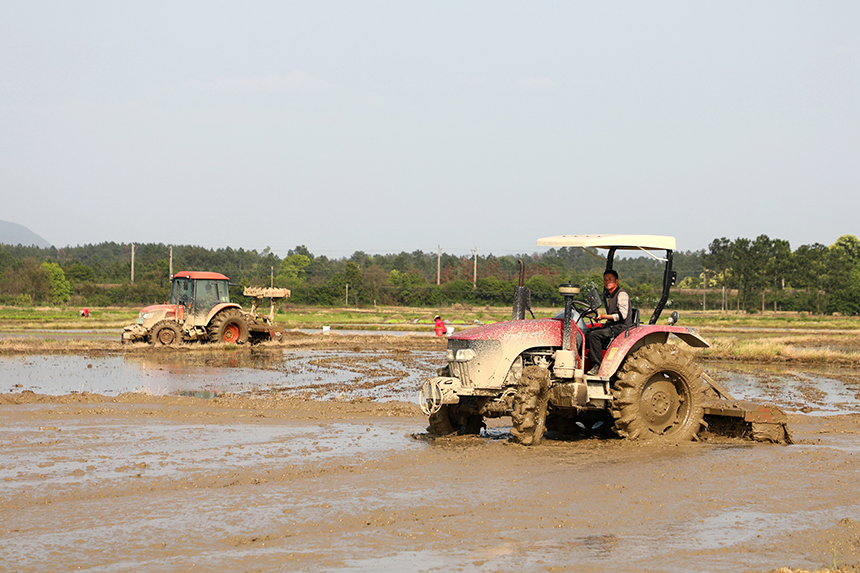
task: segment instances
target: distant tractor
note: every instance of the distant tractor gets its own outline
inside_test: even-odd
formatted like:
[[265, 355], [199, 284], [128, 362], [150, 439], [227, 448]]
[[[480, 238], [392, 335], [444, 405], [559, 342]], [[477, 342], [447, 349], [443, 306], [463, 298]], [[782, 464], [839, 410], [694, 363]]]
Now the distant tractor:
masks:
[[[255, 298], [250, 312], [243, 310], [240, 305], [230, 302], [228, 288], [229, 278], [219, 273], [209, 272], [184, 271], [173, 275], [169, 303], [147, 306], [141, 310], [136, 323], [125, 327], [122, 334], [122, 343], [144, 341], [157, 346], [172, 346], [192, 341], [215, 342], [234, 344], [254, 343], [281, 336], [281, 329], [274, 325], [274, 312], [276, 300], [291, 296], [289, 289], [252, 287], [245, 288], [243, 295]], [[257, 307], [262, 298], [271, 298], [271, 308], [268, 316], [257, 315]]]
[[617, 250], [644, 252], [665, 263], [661, 296], [647, 324], [640, 323], [639, 310], [631, 307], [632, 323], [606, 346], [597, 374], [588, 374], [592, 361], [584, 341], [587, 330], [600, 325], [594, 323], [601, 301], [596, 289], [586, 294], [586, 301], [574, 300], [580, 292], [579, 285], [563, 284], [558, 288], [565, 301], [565, 309], [552, 318], [525, 320], [525, 311], [530, 309], [530, 292], [523, 286], [524, 268], [521, 262], [520, 285], [515, 290], [512, 321], [475, 327], [449, 336], [446, 354], [446, 366], [424, 384], [418, 400], [430, 420], [430, 434], [479, 434], [485, 418], [511, 416], [513, 441], [526, 445], [539, 443], [546, 429], [562, 431], [576, 427], [595, 429], [605, 421], [617, 435], [628, 439], [673, 442], [697, 439], [700, 430], [779, 443], [791, 443], [786, 414], [776, 406], [736, 400], [706, 374], [686, 347], [709, 347], [695, 328], [677, 326], [678, 314], [674, 311], [666, 326], [657, 323], [676, 278], [672, 265], [675, 237], [636, 235], [570, 235], [539, 239], [537, 245], [607, 250], [605, 270], [611, 271]]

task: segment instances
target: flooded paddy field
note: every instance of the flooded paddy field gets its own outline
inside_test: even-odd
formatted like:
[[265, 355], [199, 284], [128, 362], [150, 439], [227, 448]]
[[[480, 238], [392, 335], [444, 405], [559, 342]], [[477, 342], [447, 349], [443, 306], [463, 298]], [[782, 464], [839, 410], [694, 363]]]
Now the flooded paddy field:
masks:
[[0, 392], [30, 391], [50, 395], [88, 392], [113, 396], [127, 392], [157, 395], [191, 395], [211, 397], [216, 395], [274, 393], [294, 397], [347, 400], [370, 398], [377, 400], [412, 400], [425, 376], [438, 368], [439, 353], [430, 351], [323, 350], [300, 349], [294, 350], [234, 351], [202, 355], [178, 353], [162, 353], [154, 357], [143, 354], [41, 355], [0, 356], [0, 369], [4, 374]]
[[[443, 354], [434, 350], [382, 349], [279, 349], [275, 346], [263, 349], [197, 354], [162, 352], [154, 355], [116, 353], [20, 355], [0, 356], [0, 393], [31, 392], [55, 396], [67, 394], [92, 393], [114, 396], [129, 392], [159, 396], [174, 395], [209, 397], [228, 394], [249, 396], [275, 394], [283, 397], [347, 401], [358, 399], [414, 402], [422, 382], [443, 364]], [[834, 365], [769, 365], [711, 361], [704, 363], [706, 372], [726, 387], [737, 398], [774, 402], [788, 411], [803, 411], [815, 415], [860, 412], [860, 372], [850, 367]]]
[[421, 380], [441, 364], [442, 352], [408, 345], [379, 349], [369, 343], [346, 348], [230, 349], [213, 352], [0, 355], [0, 571], [327, 571], [350, 572], [425, 571], [691, 571], [762, 572], [785, 566], [814, 570], [860, 564], [860, 459], [860, 378], [849, 368], [704, 363], [706, 370], [737, 397], [773, 401], [789, 412], [795, 445], [784, 446], [728, 440], [661, 446], [581, 435], [528, 448], [508, 443], [509, 420], [495, 419], [483, 436], [429, 440], [415, 398]]

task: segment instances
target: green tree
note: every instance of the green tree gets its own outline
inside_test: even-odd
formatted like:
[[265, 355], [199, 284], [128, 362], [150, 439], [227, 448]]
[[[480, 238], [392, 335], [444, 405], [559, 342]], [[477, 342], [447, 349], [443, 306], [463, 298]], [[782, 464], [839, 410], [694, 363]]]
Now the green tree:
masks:
[[793, 260], [790, 278], [792, 286], [796, 288], [804, 288], [811, 296], [806, 297], [808, 302], [802, 303], [801, 307], [807, 310], [814, 310], [820, 313], [820, 289], [826, 272], [828, 248], [819, 243], [809, 245], [802, 245], [792, 255]]
[[48, 272], [34, 259], [27, 257], [4, 272], [0, 284], [0, 292], [14, 296], [25, 295], [30, 296], [29, 300], [33, 302], [49, 300], [50, 294], [50, 284], [48, 278]]
[[290, 254], [281, 263], [279, 271], [276, 278], [276, 282], [280, 286], [295, 288], [304, 284], [306, 280], [306, 269], [311, 264], [311, 260], [308, 256], [301, 254]]
[[67, 279], [71, 282], [76, 284], [86, 282], [94, 282], [96, 279], [96, 274], [94, 270], [88, 266], [76, 261], [74, 261], [65, 268], [64, 271]]
[[[719, 276], [724, 294], [728, 283], [728, 278], [733, 265], [732, 260], [732, 243], [727, 237], [713, 240], [710, 244], [708, 252], [704, 254], [702, 258], [705, 269], [710, 273], [715, 273]], [[727, 303], [725, 295], [722, 300], [722, 311], [727, 310]]]
[[843, 235], [830, 247], [832, 250], [840, 252], [850, 263], [853, 266], [857, 266], [860, 261], [860, 240], [854, 235]]
[[558, 306], [564, 304], [564, 300], [558, 291], [557, 281], [553, 282], [547, 277], [543, 275], [535, 275], [526, 280], [523, 284], [531, 291], [531, 301], [533, 306]]
[[849, 273], [845, 282], [834, 290], [828, 302], [827, 307], [828, 312], [837, 312], [848, 315], [856, 315], [860, 314], [860, 266], [855, 266]]
[[485, 304], [496, 305], [501, 305], [510, 304], [513, 299], [514, 285], [512, 282], [503, 280], [493, 276], [489, 277], [479, 278], [476, 282], [476, 289], [475, 296], [476, 302]]
[[392, 295], [398, 303], [410, 306], [418, 304], [423, 300], [423, 295], [426, 290], [427, 284], [425, 278], [420, 272], [416, 271], [404, 273], [393, 268], [388, 274], [388, 284], [392, 290]]
[[[860, 267], [853, 260], [854, 253], [850, 240], [841, 242], [837, 242], [826, 250], [826, 264], [823, 279], [823, 288], [834, 296], [826, 303], [827, 312], [839, 312], [845, 314], [855, 314], [854, 295], [852, 291], [856, 291], [860, 284], [853, 282], [856, 275], [855, 271]], [[856, 255], [860, 256], [860, 251], [856, 251]], [[844, 239], [850, 236], [843, 236], [840, 240]]]
[[71, 285], [67, 279], [63, 270], [58, 263], [44, 262], [40, 267], [47, 272], [50, 289], [50, 294], [51, 302], [58, 304], [64, 304], [68, 302], [71, 297], [72, 291]]

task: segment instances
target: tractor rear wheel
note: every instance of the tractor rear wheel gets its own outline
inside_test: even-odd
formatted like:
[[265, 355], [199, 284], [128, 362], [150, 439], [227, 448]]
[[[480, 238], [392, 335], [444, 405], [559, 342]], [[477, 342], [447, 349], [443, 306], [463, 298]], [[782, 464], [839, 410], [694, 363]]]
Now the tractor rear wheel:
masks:
[[548, 370], [539, 366], [529, 366], [523, 369], [519, 387], [514, 395], [511, 414], [512, 424], [512, 441], [524, 445], [538, 445], [544, 435], [547, 413], [547, 406], [549, 397], [550, 375]]
[[149, 337], [151, 344], [155, 346], [175, 346], [182, 343], [182, 335], [178, 324], [172, 321], [161, 321], [154, 326]]
[[702, 369], [693, 359], [690, 353], [681, 347], [665, 344], [652, 344], [640, 348], [628, 358], [618, 373], [613, 390], [613, 400], [611, 413], [615, 421], [614, 429], [620, 436], [632, 439], [673, 442], [687, 441], [695, 438], [701, 426], [704, 414], [703, 405], [705, 388], [701, 381]]
[[229, 344], [245, 344], [248, 340], [249, 332], [247, 323], [242, 313], [234, 308], [223, 310], [212, 319], [209, 328], [209, 334], [211, 342], [221, 342]]

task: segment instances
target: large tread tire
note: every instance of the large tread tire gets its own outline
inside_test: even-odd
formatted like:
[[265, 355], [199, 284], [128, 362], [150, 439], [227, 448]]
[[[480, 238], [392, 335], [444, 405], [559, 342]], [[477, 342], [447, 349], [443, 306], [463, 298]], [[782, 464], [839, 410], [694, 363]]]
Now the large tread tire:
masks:
[[695, 439], [703, 422], [705, 387], [701, 380], [702, 369], [687, 350], [679, 346], [666, 344], [652, 344], [640, 348], [628, 358], [618, 373], [613, 392], [612, 416], [615, 420], [614, 428], [617, 434], [628, 439], [675, 443]]
[[154, 346], [177, 346], [183, 343], [182, 334], [178, 324], [172, 321], [159, 321], [153, 328], [149, 337], [150, 344]]
[[458, 405], [450, 405], [446, 404], [441, 406], [440, 410], [429, 417], [429, 425], [427, 429], [428, 433], [434, 436], [447, 436], [455, 434], [466, 435], [480, 435], [481, 429], [486, 427], [483, 416], [476, 414], [468, 414], [462, 411]]
[[511, 417], [512, 421], [511, 440], [522, 445], [539, 445], [546, 428], [547, 405], [549, 397], [550, 375], [547, 369], [536, 366], [529, 366], [523, 369], [520, 384], [513, 398]]
[[433, 436], [440, 437], [448, 436], [456, 433], [456, 430], [451, 420], [451, 405], [443, 404], [439, 411], [429, 416], [429, 425], [427, 429], [428, 433]]
[[231, 344], [243, 344], [247, 343], [249, 336], [249, 332], [248, 325], [242, 313], [234, 308], [224, 310], [216, 315], [212, 320], [209, 327], [209, 331], [210, 341]]

